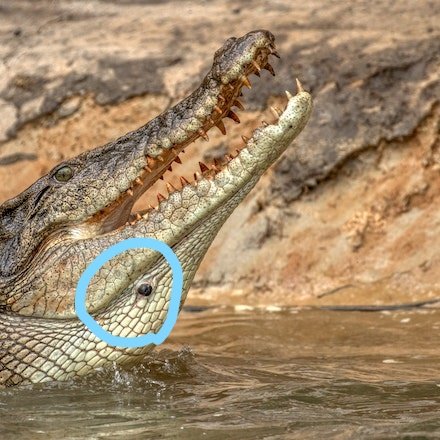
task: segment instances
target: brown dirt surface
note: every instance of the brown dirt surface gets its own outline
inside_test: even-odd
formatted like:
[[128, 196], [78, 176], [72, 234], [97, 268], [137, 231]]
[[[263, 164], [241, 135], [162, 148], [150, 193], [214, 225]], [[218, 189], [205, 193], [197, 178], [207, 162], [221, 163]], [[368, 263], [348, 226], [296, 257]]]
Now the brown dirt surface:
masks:
[[[190, 298], [192, 302], [245, 304], [387, 304], [428, 300], [440, 296], [440, 105], [440, 7], [435, 1], [386, 2], [309, 1], [300, 6], [291, 1], [135, 1], [98, 0], [68, 1], [22, 0], [0, 4], [0, 196], [0, 202], [16, 195], [61, 160], [101, 144], [139, 126], [179, 100], [196, 87], [208, 69], [214, 52], [226, 38], [264, 27], [274, 32], [282, 59], [273, 63], [277, 76], [264, 72], [261, 79], [252, 79], [253, 88], [244, 95], [246, 111], [240, 112], [241, 125], [227, 124], [228, 136], [211, 133], [209, 145], [199, 141], [188, 150], [176, 175], [191, 176], [195, 161], [233, 151], [261, 120], [272, 120], [268, 105], [284, 106], [284, 89], [294, 90], [294, 78], [298, 76], [314, 98], [314, 113], [303, 134], [226, 223], [201, 266]], [[167, 179], [175, 184], [177, 177], [167, 173]]]

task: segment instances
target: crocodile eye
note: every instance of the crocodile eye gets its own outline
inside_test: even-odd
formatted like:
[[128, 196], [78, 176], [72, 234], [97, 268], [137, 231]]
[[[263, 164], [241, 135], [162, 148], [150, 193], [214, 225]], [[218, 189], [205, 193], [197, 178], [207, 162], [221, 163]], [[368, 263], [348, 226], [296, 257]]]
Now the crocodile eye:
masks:
[[73, 171], [71, 167], [66, 165], [67, 166], [63, 166], [56, 171], [54, 175], [54, 178], [59, 182], [64, 182], [62, 183], [69, 181], [73, 176]]
[[137, 288], [137, 293], [141, 295], [147, 297], [152, 293], [153, 289], [151, 285], [146, 283], [141, 283]]

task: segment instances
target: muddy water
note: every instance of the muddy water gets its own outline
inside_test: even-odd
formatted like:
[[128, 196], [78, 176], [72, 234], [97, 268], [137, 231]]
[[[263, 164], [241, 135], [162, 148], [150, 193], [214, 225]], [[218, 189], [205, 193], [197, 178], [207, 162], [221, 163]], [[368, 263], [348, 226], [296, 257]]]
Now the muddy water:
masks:
[[77, 381], [0, 391], [0, 439], [30, 438], [35, 439], [124, 439], [165, 438], [202, 439], [355, 438], [440, 438], [440, 309], [391, 312], [337, 312], [317, 310], [290, 310], [274, 313], [266, 311], [237, 312], [231, 309], [218, 309], [195, 313], [183, 313], [166, 347], [157, 351], [144, 365], [126, 370], [116, 369]]

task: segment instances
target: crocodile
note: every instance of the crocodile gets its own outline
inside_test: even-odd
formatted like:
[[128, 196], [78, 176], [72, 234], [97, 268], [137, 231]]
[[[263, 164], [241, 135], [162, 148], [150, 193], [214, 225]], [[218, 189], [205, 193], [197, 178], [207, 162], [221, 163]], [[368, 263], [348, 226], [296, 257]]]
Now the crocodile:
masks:
[[[158, 204], [135, 212], [132, 205], [179, 159], [185, 149], [198, 138], [208, 140], [208, 131], [215, 126], [224, 134], [226, 129], [222, 118], [228, 117], [239, 123], [239, 118], [232, 108], [241, 108], [242, 87], [252, 87], [248, 77], [265, 69], [275, 74], [268, 57], [278, 55], [273, 34], [266, 30], [255, 30], [239, 38], [229, 38], [215, 54], [213, 64], [200, 86], [190, 95], [143, 126], [113, 141], [62, 162], [20, 194], [0, 205], [0, 387], [49, 381], [60, 381], [88, 374], [99, 368], [141, 362], [154, 344], [138, 348], [124, 348], [112, 346], [101, 340], [80, 321], [75, 313], [75, 290], [80, 276], [91, 262], [109, 246], [131, 237], [148, 237], [163, 241], [171, 247], [181, 263], [183, 274], [182, 306], [198, 266], [223, 223], [257, 183], [260, 177], [279, 157], [306, 125], [312, 106], [311, 97], [297, 79], [297, 92], [292, 96], [288, 91], [285, 110], [273, 109], [276, 118], [273, 123], [262, 122], [237, 152], [211, 164], [199, 163], [200, 169], [190, 181], [182, 177], [178, 189], [167, 183], [168, 195], [157, 194]], [[99, 269], [88, 286], [86, 305], [88, 311], [102, 328], [116, 336], [133, 337], [159, 331], [167, 315], [172, 284], [172, 270], [162, 255], [151, 249], [131, 249], [116, 256]]]

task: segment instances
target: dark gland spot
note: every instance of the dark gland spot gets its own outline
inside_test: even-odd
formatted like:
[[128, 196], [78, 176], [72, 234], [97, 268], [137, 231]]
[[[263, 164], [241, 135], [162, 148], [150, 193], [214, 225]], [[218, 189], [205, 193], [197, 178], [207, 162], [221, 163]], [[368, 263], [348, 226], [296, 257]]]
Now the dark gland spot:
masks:
[[57, 170], [54, 175], [54, 178], [59, 182], [66, 182], [70, 180], [73, 176], [73, 171], [71, 167], [69, 166], [63, 166]]
[[146, 283], [142, 283], [137, 287], [137, 291], [140, 295], [148, 297], [152, 292], [153, 289], [151, 285]]

